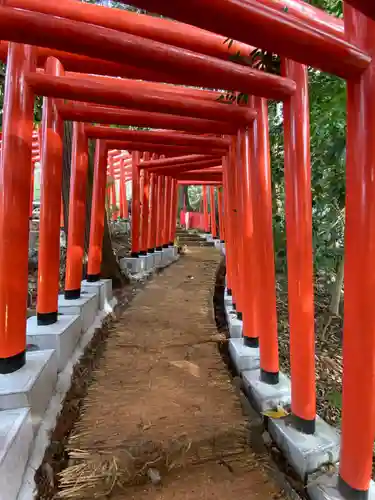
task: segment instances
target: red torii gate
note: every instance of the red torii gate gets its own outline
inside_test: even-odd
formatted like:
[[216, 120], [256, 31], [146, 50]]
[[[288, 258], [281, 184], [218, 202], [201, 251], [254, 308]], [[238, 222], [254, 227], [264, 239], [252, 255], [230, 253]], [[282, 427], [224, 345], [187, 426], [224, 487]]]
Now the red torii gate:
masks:
[[[374, 8], [359, 0], [346, 1], [344, 22], [346, 41], [323, 15], [314, 19], [300, 12], [298, 16], [270, 8], [272, 1], [194, 0], [177, 5], [161, 0], [139, 0], [132, 3], [184, 20], [281, 54], [283, 58], [283, 78], [239, 67], [200, 56], [185, 49], [168, 51], [164, 44], [98, 26], [0, 6], [0, 22], [2, 37], [15, 42], [36, 44], [50, 48], [77, 51], [83, 56], [110, 58], [113, 63], [150, 60], [148, 69], [154, 71], [173, 52], [169, 65], [170, 78], [186, 84], [209, 85], [215, 81], [226, 89], [230, 81], [236, 90], [256, 95], [257, 119], [237, 107], [219, 109], [216, 104], [185, 97], [184, 103], [196, 117], [207, 118], [205, 112], [210, 111], [215, 119], [236, 123], [241, 130], [233, 138], [224, 166], [223, 178], [226, 216], [228, 239], [228, 275], [240, 313], [244, 312], [245, 339], [249, 345], [258, 345], [257, 332], [261, 331], [261, 369], [263, 381], [274, 384], [278, 375], [277, 334], [274, 328], [274, 291], [268, 286], [261, 290], [255, 258], [260, 256], [261, 221], [269, 217], [269, 186], [265, 180], [269, 171], [265, 139], [255, 132], [262, 118], [266, 118], [263, 98], [283, 99], [284, 103], [286, 196], [292, 380], [292, 410], [296, 427], [306, 433], [315, 432], [314, 346], [311, 225], [307, 84], [305, 63], [334, 73], [348, 80], [347, 203], [346, 207], [344, 375], [342, 438], [339, 487], [345, 498], [366, 498], [371, 472], [374, 425], [372, 411], [357, 413], [360, 406], [373, 407], [375, 380], [371, 374], [363, 385], [363, 369], [374, 373], [375, 337], [375, 315], [371, 302], [375, 289], [372, 268], [375, 255], [374, 237], [370, 231], [375, 215], [374, 155], [370, 131], [374, 131], [374, 22], [360, 11], [374, 18]], [[74, 77], [60, 76], [62, 68], [47, 62], [47, 74], [36, 74], [37, 53], [30, 47], [13, 43], [9, 46], [2, 155], [0, 169], [4, 189], [0, 194], [0, 232], [6, 244], [0, 246], [0, 365], [2, 371], [17, 370], [25, 361], [24, 314], [20, 314], [19, 301], [24, 302], [27, 286], [26, 259], [27, 225], [24, 219], [28, 211], [25, 200], [30, 189], [33, 90], [52, 98], [88, 99], [100, 104], [132, 105], [129, 95], [114, 84], [83, 80], [84, 88], [80, 90]], [[74, 208], [83, 201], [82, 186], [87, 164], [83, 128], [76, 123], [75, 130], [71, 201]], [[148, 94], [134, 90], [134, 98], [143, 109], [184, 113], [184, 108], [166, 92], [155, 90]], [[48, 156], [49, 144], [55, 144], [55, 151], [61, 151], [60, 117], [52, 116], [43, 138], [44, 162]], [[75, 247], [80, 248], [82, 213], [78, 212], [69, 227], [69, 239]], [[67, 264], [67, 281], [74, 287], [78, 282], [78, 264], [82, 257], [80, 251]], [[257, 156], [256, 169], [249, 169], [249, 144], [263, 153]], [[3, 5], [38, 7], [38, 2], [3, 0]], [[243, 269], [246, 253], [250, 270], [246, 291], [240, 273]], [[272, 247], [268, 228], [264, 234], [268, 247], [262, 263], [269, 263]], [[149, 151], [167, 151], [168, 145], [143, 143]], [[260, 312], [263, 306], [272, 317], [272, 328], [265, 329], [267, 320]], [[139, 154], [133, 153], [133, 173], [138, 172]], [[7, 282], [8, 270], [17, 270], [17, 280]], [[171, 146], [170, 151], [192, 152], [192, 148]], [[103, 148], [95, 163], [105, 167]], [[56, 232], [51, 220], [48, 226], [50, 236]], [[239, 151], [241, 156], [240, 168], [234, 169]], [[67, 287], [71, 297], [77, 295], [77, 289]], [[258, 236], [251, 243], [249, 236], [254, 230]], [[45, 319], [56, 311], [41, 312]], [[271, 271], [266, 283], [274, 284]], [[360, 345], [356, 334], [359, 329], [362, 335]], [[254, 196], [257, 188], [262, 190], [262, 196]], [[22, 243], [16, 251], [16, 237]], [[12, 170], [8, 167], [15, 164], [21, 168]], [[9, 297], [16, 293], [17, 303]], [[11, 212], [16, 222], [9, 222]]]

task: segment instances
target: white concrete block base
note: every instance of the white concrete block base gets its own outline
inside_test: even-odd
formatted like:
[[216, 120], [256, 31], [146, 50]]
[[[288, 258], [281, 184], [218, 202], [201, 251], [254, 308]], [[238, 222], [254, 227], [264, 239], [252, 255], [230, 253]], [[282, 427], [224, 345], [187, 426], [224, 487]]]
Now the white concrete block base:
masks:
[[73, 315], [80, 315], [82, 322], [82, 331], [86, 331], [91, 325], [94, 321], [98, 308], [98, 295], [95, 293], [89, 293], [83, 291], [80, 298], [71, 300], [65, 299], [64, 295], [59, 295], [58, 300], [58, 310], [60, 314]]
[[243, 323], [244, 322], [238, 319], [236, 314], [229, 314], [228, 317], [228, 327], [231, 339], [232, 338], [242, 338]]
[[0, 375], [0, 408], [3, 410], [25, 408], [31, 408], [31, 416], [35, 431], [36, 430], [47, 407], [54, 390], [57, 379], [57, 359], [55, 351], [51, 350], [27, 352], [25, 365], [17, 371], [10, 374]]
[[233, 302], [232, 301], [232, 295], [229, 295], [227, 291], [227, 288], [225, 288], [224, 295], [224, 304], [232, 307]]
[[237, 371], [240, 375], [241, 373], [247, 370], [253, 370], [259, 368], [260, 364], [260, 352], [259, 348], [253, 348], [245, 346], [243, 338], [234, 338], [229, 340], [229, 353]]
[[145, 256], [140, 256], [136, 257], [125, 257], [121, 259], [120, 260], [120, 268], [127, 271], [132, 274], [139, 274], [145, 271], [145, 268], [146, 260]]
[[59, 372], [63, 370], [72, 354], [79, 339], [82, 329], [82, 321], [80, 315], [59, 315], [56, 323], [49, 325], [42, 326], [37, 324], [37, 317], [33, 316], [27, 319], [27, 343], [37, 347], [38, 350], [51, 349], [56, 350], [57, 364], [57, 368]]
[[220, 240], [215, 238], [214, 240], [213, 238], [214, 245], [216, 249], [221, 250], [221, 242]]
[[162, 263], [162, 258], [163, 254], [162, 251], [156, 250], [155, 249], [154, 256], [154, 267], [157, 268], [161, 267]]
[[[313, 480], [310, 486], [307, 487], [307, 491], [310, 499], [313, 500], [347, 500], [339, 491], [337, 487], [338, 478], [338, 474], [327, 475], [329, 474], [325, 474]], [[367, 500], [375, 500], [375, 485], [374, 481], [371, 481], [370, 488], [368, 493]]]
[[269, 419], [268, 429], [272, 437], [278, 446], [283, 452], [290, 465], [294, 468], [303, 481], [307, 474], [311, 474], [327, 463], [335, 463], [339, 460], [340, 438], [338, 431], [323, 420], [317, 416], [316, 419], [316, 430], [314, 435], [310, 435], [304, 434], [293, 427], [289, 419]]
[[30, 411], [27, 407], [17, 409], [0, 411], [0, 500], [15, 500], [17, 496], [22, 483], [23, 474], [27, 463], [31, 446], [33, 439], [33, 432]]
[[289, 378], [285, 375], [279, 372], [279, 384], [271, 385], [260, 380], [261, 372], [259, 368], [255, 370], [247, 371], [242, 372], [243, 378], [246, 389], [249, 392], [250, 398], [255, 404], [260, 412], [271, 409], [275, 409], [278, 405], [283, 407], [291, 403], [291, 386]]
[[222, 243], [221, 250], [221, 255], [225, 257], [226, 255], [226, 250], [225, 243]]
[[147, 253], [145, 263], [145, 271], [152, 272], [154, 269], [154, 253]]
[[106, 309], [110, 303], [112, 299], [113, 295], [112, 290], [112, 279], [101, 279], [95, 282], [90, 282], [84, 279], [81, 284], [81, 290], [88, 293], [97, 293], [99, 297], [99, 309], [102, 310]]

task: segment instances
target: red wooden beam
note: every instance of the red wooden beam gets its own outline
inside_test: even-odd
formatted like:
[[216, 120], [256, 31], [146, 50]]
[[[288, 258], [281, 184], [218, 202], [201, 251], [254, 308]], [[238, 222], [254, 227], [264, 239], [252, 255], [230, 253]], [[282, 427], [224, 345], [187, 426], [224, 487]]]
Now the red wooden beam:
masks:
[[193, 26], [171, 20], [152, 16], [95, 5], [82, 4], [74, 0], [65, 0], [57, 2], [47, 2], [43, 0], [3, 0], [2, 4], [6, 6], [24, 9], [101, 26], [123, 32], [147, 38], [164, 43], [191, 50], [217, 58], [228, 60], [228, 55], [233, 55], [240, 51], [249, 55], [254, 47], [235, 41], [230, 47], [224, 44], [224, 37], [208, 31], [197, 28]]
[[177, 156], [168, 158], [164, 158], [150, 161], [142, 163], [142, 168], [156, 168], [160, 167], [178, 165], [187, 163], [191, 163], [201, 161], [209, 160], [213, 159], [212, 155], [200, 155], [194, 154], [196, 155]]
[[[7, 7], [0, 7], [0, 27], [2, 39], [61, 50], [67, 50], [80, 54], [112, 61], [144, 66], [157, 72], [162, 64], [168, 68], [168, 73], [179, 76], [184, 84], [231, 89], [277, 100], [284, 99], [293, 94], [295, 85], [293, 81], [271, 74], [221, 60], [184, 49], [164, 44], [159, 42], [93, 25], [69, 20], [29, 11], [24, 11]], [[350, 51], [343, 54], [350, 61]], [[361, 64], [366, 66], [367, 59]], [[341, 61], [342, 66], [345, 67], [345, 62]]]
[[[342, 39], [342, 37], [329, 33], [325, 30], [312, 27], [290, 15], [287, 9], [277, 11], [262, 4], [257, 0], [216, 0], [193, 0], [182, 2], [172, 2], [168, 0], [133, 0], [133, 5], [174, 18], [255, 46], [277, 53], [294, 60], [346, 78], [350, 78], [359, 74], [370, 65], [371, 58], [363, 51]], [[364, 5], [367, 0], [361, 0]]]
[[118, 140], [141, 141], [159, 144], [165, 144], [170, 142], [173, 145], [189, 146], [190, 145], [200, 145], [203, 147], [211, 147], [221, 149], [225, 152], [229, 145], [228, 140], [219, 138], [213, 138], [187, 134], [177, 133], [179, 132], [133, 130], [101, 126], [85, 126], [85, 131], [88, 138], [96, 138]]
[[229, 123], [211, 120], [186, 117], [161, 113], [152, 113], [144, 111], [117, 108], [113, 107], [104, 107], [73, 102], [59, 104], [58, 109], [62, 119], [74, 121], [94, 122], [104, 124], [112, 124], [156, 128], [160, 128], [198, 133], [207, 132], [230, 135], [236, 133], [237, 127]]
[[[132, 89], [129, 85], [125, 87], [118, 83], [110, 81], [106, 83], [98, 82], [92, 79], [81, 79], [66, 77], [57, 77], [35, 73], [30, 73], [27, 77], [28, 82], [36, 93], [44, 96], [53, 97], [118, 106], [124, 106], [144, 110], [163, 112], [170, 114], [178, 113], [185, 116], [191, 116], [221, 120], [226, 120], [238, 123], [247, 124], [255, 116], [253, 111], [237, 106], [231, 106], [213, 102], [188, 98], [182, 99], [169, 93], [159, 91], [147, 92], [136, 87], [139, 82], [135, 81]], [[0, 25], [1, 23], [1, 6], [0, 8]]]
[[[162, 82], [167, 81], [171, 83], [177, 83], [181, 80], [170, 74], [163, 73], [162, 71], [155, 71], [142, 67], [138, 67], [127, 64], [111, 62], [100, 59], [88, 57], [83, 55], [79, 55], [68, 52], [41, 47], [37, 47], [37, 65], [43, 69], [48, 57], [55, 57], [61, 62], [65, 69], [74, 72], [104, 75], [116, 77], [124, 77], [136, 79], [142, 79]], [[4, 41], [0, 41], [0, 60], [6, 64], [8, 49], [8, 42]]]
[[218, 155], [222, 154], [222, 150], [205, 148], [201, 146], [175, 146], [168, 144], [154, 144], [145, 142], [123, 141], [115, 141], [110, 140], [106, 141], [109, 148], [117, 147], [131, 151], [156, 152], [154, 153], [182, 155], [191, 153], [192, 154], [203, 154], [205, 153]]

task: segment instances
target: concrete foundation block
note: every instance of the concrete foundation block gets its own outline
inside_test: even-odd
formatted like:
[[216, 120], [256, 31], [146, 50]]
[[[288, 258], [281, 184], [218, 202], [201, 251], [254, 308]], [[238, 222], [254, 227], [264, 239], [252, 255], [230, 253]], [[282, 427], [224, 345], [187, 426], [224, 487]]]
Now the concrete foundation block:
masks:
[[153, 271], [154, 267], [154, 254], [152, 253], [148, 253], [146, 257], [145, 266], [145, 270], [149, 272]]
[[221, 249], [220, 247], [221, 255], [225, 257], [226, 253], [225, 243], [221, 243]]
[[[325, 474], [313, 480], [311, 484], [307, 486], [307, 490], [310, 500], [346, 500], [337, 489], [338, 474]], [[369, 490], [368, 495], [368, 500], [375, 500], [375, 485], [374, 481], [371, 481]]]
[[291, 403], [291, 386], [289, 378], [285, 375], [279, 372], [279, 383], [275, 385], [266, 384], [260, 380], [260, 369], [255, 369], [257, 370], [245, 371], [242, 374], [246, 389], [250, 392], [251, 399], [256, 404], [257, 408], [260, 412], [275, 408], [279, 405], [283, 407]]
[[157, 249], [154, 253], [154, 264], [155, 268], [159, 268], [162, 264], [162, 255], [163, 255], [162, 251], [157, 251]]
[[98, 295], [89, 293], [82, 291], [80, 299], [67, 300], [63, 295], [59, 295], [58, 300], [58, 310], [60, 314], [73, 315], [80, 315], [82, 322], [82, 332], [84, 332], [91, 326], [94, 321], [98, 308]]
[[229, 295], [227, 291], [227, 288], [225, 288], [224, 295], [224, 302], [225, 306], [230, 306], [231, 308], [233, 303], [232, 300], [232, 295]]
[[232, 338], [242, 338], [243, 322], [236, 317], [236, 315], [230, 314], [229, 317], [228, 326], [231, 339]]
[[99, 309], [104, 311], [112, 299], [113, 295], [112, 290], [112, 279], [102, 279], [96, 282], [89, 282], [86, 280], [82, 280], [81, 287], [82, 291], [90, 294], [97, 293], [99, 297]]
[[62, 371], [65, 367], [74, 350], [79, 339], [82, 329], [82, 321], [80, 315], [59, 315], [57, 322], [51, 325], [42, 326], [37, 324], [37, 317], [33, 316], [27, 319], [27, 342], [36, 346], [40, 350], [52, 349], [56, 351], [57, 363], [58, 372]]
[[243, 338], [232, 338], [229, 342], [229, 353], [234, 364], [239, 374], [247, 370], [253, 370], [259, 368], [260, 364], [260, 353], [259, 348], [253, 348], [245, 346]]
[[227, 304], [229, 305], [225, 305], [225, 313], [228, 326], [234, 318], [237, 318], [237, 315], [233, 308], [233, 305], [231, 304]]
[[33, 431], [30, 412], [29, 408], [20, 408], [18, 409], [0, 411], [0, 500], [14, 500], [16, 499], [21, 486], [24, 473], [29, 456], [29, 452], [33, 441]]
[[57, 357], [55, 351], [51, 350], [44, 350], [42, 351], [26, 352], [26, 363], [22, 368], [15, 372], [10, 374], [0, 376], [0, 410], [16, 409], [21, 408], [31, 408], [31, 416], [35, 432], [38, 427], [42, 417], [48, 405], [56, 384], [57, 378]]
[[290, 425], [289, 419], [269, 419], [269, 431], [274, 440], [285, 455], [289, 464], [294, 468], [303, 481], [307, 475], [314, 472], [324, 464], [337, 462], [339, 458], [340, 438], [338, 431], [317, 416], [316, 419], [316, 431], [314, 435], [307, 435], [300, 432]]
[[125, 257], [121, 259], [120, 260], [120, 268], [127, 271], [132, 274], [137, 274], [141, 273], [145, 271], [145, 256], [140, 256], [138, 257]]
[[163, 267], [168, 266], [171, 262], [171, 250], [168, 246], [168, 248], [163, 248], [162, 253], [162, 265]]
[[213, 239], [214, 245], [216, 249], [221, 250], [221, 241], [218, 239]]

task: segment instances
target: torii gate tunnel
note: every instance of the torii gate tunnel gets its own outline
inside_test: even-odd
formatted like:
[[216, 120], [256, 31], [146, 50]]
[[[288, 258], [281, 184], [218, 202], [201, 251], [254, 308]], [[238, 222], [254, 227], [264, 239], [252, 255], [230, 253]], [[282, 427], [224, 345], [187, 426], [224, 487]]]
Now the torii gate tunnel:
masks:
[[[338, 487], [343, 499], [367, 498], [371, 477], [375, 421], [375, 230], [375, 3], [369, 0], [344, 0], [344, 20], [334, 18], [300, 0], [183, 0], [132, 0], [132, 4], [175, 20], [81, 3], [75, 0], [0, 0], [0, 57], [7, 62], [6, 73], [0, 172], [0, 374], [14, 373], [25, 365], [28, 279], [28, 242], [33, 153], [33, 109], [35, 95], [44, 96], [40, 146], [42, 178], [37, 313], [39, 325], [57, 322], [59, 279], [59, 255], [64, 120], [73, 121], [73, 128], [65, 298], [69, 300], [80, 298], [84, 251], [85, 211], [88, 165], [88, 139], [96, 141], [87, 280], [100, 280], [105, 210], [106, 174], [120, 181], [120, 214], [127, 217], [126, 182], [132, 182], [132, 257], [174, 244], [178, 185], [202, 184], [206, 231], [216, 231], [216, 213], [212, 209], [210, 223], [208, 205], [215, 207], [215, 190], [218, 194], [220, 238], [226, 242], [227, 287], [243, 326], [243, 345], [260, 351], [260, 381], [273, 386], [279, 382], [279, 369], [267, 100], [283, 102], [284, 128], [289, 321], [290, 341], [292, 426], [301, 434], [316, 434], [316, 409], [311, 180], [307, 65], [340, 76], [347, 81], [346, 223], [345, 234], [345, 288], [343, 350], [343, 399]], [[229, 61], [228, 54], [251, 53], [255, 47], [276, 53], [282, 57], [282, 77]], [[250, 95], [247, 106], [221, 104], [220, 92], [202, 88], [232, 90]], [[153, 130], [113, 128], [108, 125], [147, 127]], [[116, 189], [111, 189], [111, 204], [116, 205]], [[236, 40], [230, 45], [222, 43], [228, 37]]]

